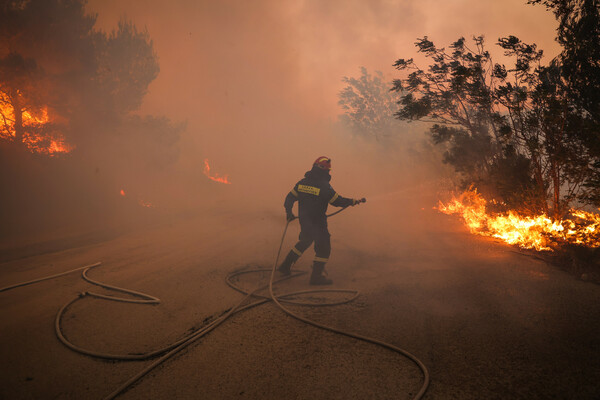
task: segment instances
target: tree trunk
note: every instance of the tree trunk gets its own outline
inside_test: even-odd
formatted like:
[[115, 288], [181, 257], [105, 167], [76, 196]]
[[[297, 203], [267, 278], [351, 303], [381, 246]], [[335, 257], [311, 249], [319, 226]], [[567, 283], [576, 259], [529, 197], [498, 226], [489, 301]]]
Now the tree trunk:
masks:
[[534, 166], [534, 176], [538, 192], [540, 204], [542, 205], [544, 213], [548, 214], [549, 210], [548, 209], [548, 205], [546, 199], [546, 194], [543, 176], [542, 169], [538, 156], [532, 154], [531, 156]]
[[558, 162], [552, 160], [551, 165], [551, 176], [553, 188], [553, 216], [557, 219], [561, 218], [562, 208], [560, 202], [560, 174]]
[[15, 134], [15, 143], [18, 145], [22, 145], [24, 137], [23, 118], [23, 114], [21, 105], [18, 93], [15, 93], [11, 98], [11, 102], [13, 107], [15, 120], [14, 128]]

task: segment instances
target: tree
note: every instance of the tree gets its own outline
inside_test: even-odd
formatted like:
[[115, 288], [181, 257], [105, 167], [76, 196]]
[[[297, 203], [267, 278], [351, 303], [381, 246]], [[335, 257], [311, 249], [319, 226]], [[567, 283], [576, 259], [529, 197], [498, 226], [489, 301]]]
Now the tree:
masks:
[[565, 91], [561, 90], [556, 64], [546, 67], [541, 65], [542, 52], [533, 45], [524, 44], [514, 36], [499, 39], [498, 43], [515, 62], [511, 68], [493, 62], [490, 53], [484, 49], [484, 37], [473, 37], [474, 49], [469, 49], [463, 37], [450, 45], [451, 52], [438, 48], [425, 37], [416, 43], [419, 52], [424, 53], [432, 62], [427, 71], [421, 69], [411, 60], [399, 59], [394, 65], [398, 70], [410, 72], [406, 78], [394, 81], [394, 90], [403, 93], [396, 116], [403, 120], [419, 120], [433, 123], [430, 132], [434, 143], [446, 146], [445, 162], [450, 163], [463, 178], [463, 185], [475, 184], [484, 192], [501, 199], [512, 207], [519, 207], [534, 211], [552, 212], [556, 217], [563, 213], [574, 199], [585, 200], [584, 184], [593, 171], [590, 167], [591, 157], [584, 144], [572, 133], [582, 124]]
[[561, 67], [559, 71], [562, 80], [562, 89], [567, 93], [580, 117], [582, 122], [574, 133], [584, 142], [586, 147], [595, 159], [592, 165], [594, 172], [584, 184], [588, 201], [600, 205], [600, 61], [600, 0], [530, 0], [529, 4], [542, 4], [553, 11], [559, 23], [557, 30], [557, 40], [564, 49], [554, 62]]
[[348, 85], [339, 93], [339, 99], [338, 103], [344, 111], [341, 121], [348, 126], [357, 135], [380, 141], [384, 140], [392, 135], [393, 128], [398, 126], [398, 122], [393, 116], [399, 96], [390, 90], [389, 83], [385, 81], [383, 75], [380, 71], [376, 71], [374, 75], [370, 75], [365, 67], [360, 67], [361, 76], [357, 78], [344, 77], [342, 81]]
[[39, 112], [41, 102], [37, 95], [35, 82], [39, 79], [40, 72], [37, 65], [33, 59], [24, 59], [22, 55], [11, 52], [0, 60], [0, 116], [2, 124], [0, 131], [0, 137], [11, 140], [14, 136], [14, 141], [18, 143], [22, 143], [24, 139], [24, 131], [26, 126], [32, 128], [32, 124], [28, 124], [29, 121], [23, 121], [23, 114], [28, 112], [33, 114]]
[[132, 22], [122, 18], [118, 24], [118, 28], [107, 35], [99, 35], [96, 42], [98, 71], [95, 78], [95, 82], [102, 93], [103, 97], [111, 101], [110, 108], [113, 113], [122, 116], [139, 108], [143, 98], [147, 92], [147, 87], [157, 76], [159, 72], [159, 67], [151, 39], [147, 30], [139, 31]]
[[501, 83], [495, 92], [495, 99], [507, 112], [504, 118], [504, 125], [518, 146], [524, 149], [533, 166], [533, 172], [538, 188], [547, 188], [550, 193], [543, 193], [546, 198], [550, 197], [554, 215], [558, 216], [568, 209], [570, 203], [574, 200], [585, 200], [587, 195], [584, 184], [593, 174], [593, 157], [577, 133], [582, 125], [583, 121], [570, 95], [565, 89], [560, 74], [560, 65], [554, 60], [547, 66], [540, 65], [541, 51], [537, 52], [530, 46], [523, 43], [514, 36], [499, 39], [498, 45], [504, 49], [506, 55], [516, 58], [515, 67], [511, 70], [514, 80], [509, 80], [501, 73]]
[[[3, 1], [0, 7], [0, 109], [1, 117], [4, 123], [1, 138], [11, 140], [18, 145], [26, 144], [29, 149], [34, 150], [39, 147], [41, 138], [46, 135], [50, 137], [57, 127], [57, 123], [47, 120], [48, 113], [62, 117], [65, 110], [71, 109], [66, 100], [76, 98], [76, 92], [95, 70], [93, 55], [93, 25], [96, 17], [87, 16], [84, 11], [84, 5], [81, 1], [37, 0], [21, 1]], [[56, 121], [62, 118], [52, 119]]]
[[[147, 30], [138, 30], [130, 20], [122, 19], [112, 32], [108, 33], [93, 28], [97, 17], [85, 13], [85, 0], [0, 0], [0, 188], [3, 194], [0, 215], [4, 231], [9, 235], [16, 229], [38, 230], [43, 221], [50, 225], [63, 226], [86, 217], [93, 221], [97, 215], [109, 216], [122, 210], [125, 204], [118, 195], [120, 188], [127, 187], [129, 192], [151, 197], [157, 196], [172, 171], [168, 169], [178, 157], [178, 140], [184, 126], [161, 116], [142, 116], [137, 113], [150, 83], [156, 78], [159, 71], [158, 58]], [[49, 158], [45, 156], [69, 152], [70, 156]]]
[[574, 100], [598, 123], [600, 123], [600, 94], [597, 89], [600, 88], [600, 45], [600, 1], [596, 0], [528, 0], [529, 4], [543, 4], [553, 11], [559, 23], [557, 30], [557, 40], [563, 49], [559, 57], [562, 67], [562, 74], [566, 79]]
[[[42, 138], [58, 131], [68, 141], [78, 146], [86, 141], [85, 136], [110, 132], [123, 123], [140, 106], [149, 84], [157, 77], [159, 69], [157, 57], [147, 30], [140, 31], [129, 21], [122, 19], [115, 30], [109, 34], [94, 29], [96, 16], [86, 14], [84, 0], [4, 0], [0, 6], [0, 105], [1, 137], [18, 145], [26, 144], [29, 149], [34, 151]], [[42, 114], [47, 118], [43, 124], [34, 116]]]

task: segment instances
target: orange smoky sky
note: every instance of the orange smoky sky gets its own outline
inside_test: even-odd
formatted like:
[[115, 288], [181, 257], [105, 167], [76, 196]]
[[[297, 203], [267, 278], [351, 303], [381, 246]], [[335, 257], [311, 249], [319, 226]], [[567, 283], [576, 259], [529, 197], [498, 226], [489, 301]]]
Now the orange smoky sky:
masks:
[[446, 46], [460, 37], [484, 35], [490, 51], [500, 36], [514, 35], [526, 42], [534, 42], [547, 53], [546, 61], [558, 53], [555, 30], [557, 25], [553, 15], [543, 7], [527, 5], [525, 0], [402, 0], [309, 0], [299, 1], [261, 0], [172, 0], [89, 0], [88, 12], [97, 13], [97, 28], [108, 31], [116, 28], [119, 18], [126, 16], [140, 29], [148, 28], [161, 68], [158, 78], [150, 85], [141, 113], [162, 114], [174, 120], [187, 121], [185, 150], [198, 149], [198, 155], [189, 158], [187, 167], [202, 171], [204, 158], [210, 159], [216, 169], [236, 179], [261, 157], [267, 159], [262, 168], [271, 168], [275, 160], [285, 156], [286, 161], [309, 163], [316, 157], [325, 154], [338, 159], [327, 136], [331, 126], [341, 112], [337, 103], [339, 91], [344, 87], [343, 77], [359, 77], [362, 65], [370, 72], [380, 71], [391, 80], [398, 75], [391, 65], [399, 58], [416, 58], [414, 41], [426, 35], [439, 46]]
[[546, 52], [548, 59], [559, 51], [554, 38], [557, 25], [553, 15], [542, 6], [527, 5], [525, 0], [394, 0], [306, 0], [290, 1], [268, 0], [251, 1], [235, 0], [176, 0], [167, 2], [160, 0], [91, 0], [88, 4], [88, 11], [98, 13], [97, 28], [112, 30], [120, 17], [126, 16], [140, 28], [147, 27], [160, 59], [161, 71], [145, 101], [144, 110], [153, 113], [168, 111], [175, 117], [186, 118], [201, 116], [223, 117], [222, 110], [238, 105], [250, 106], [258, 95], [267, 110], [275, 104], [279, 110], [285, 103], [299, 113], [332, 119], [338, 114], [337, 95], [342, 86], [342, 76], [357, 76], [361, 65], [370, 71], [380, 70], [387, 76], [394, 77], [393, 62], [398, 58], [415, 57], [414, 39], [426, 35], [441, 47], [462, 36], [484, 35], [490, 49], [499, 37], [512, 34], [527, 42], [534, 42]]

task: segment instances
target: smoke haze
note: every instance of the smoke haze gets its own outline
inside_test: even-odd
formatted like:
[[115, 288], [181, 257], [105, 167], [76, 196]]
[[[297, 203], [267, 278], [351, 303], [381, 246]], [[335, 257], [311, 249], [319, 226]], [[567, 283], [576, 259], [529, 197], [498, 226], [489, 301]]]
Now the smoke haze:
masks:
[[[390, 81], [397, 76], [391, 64], [398, 58], [419, 58], [414, 49], [415, 38], [426, 36], [443, 47], [461, 36], [485, 35], [490, 50], [498, 37], [513, 34], [528, 42], [535, 42], [551, 57], [557, 53], [554, 16], [542, 7], [528, 6], [521, 0], [507, 2], [485, 1], [296, 1], [141, 1], [91, 0], [86, 11], [97, 16], [95, 28], [107, 32], [114, 31], [123, 15], [141, 30], [148, 29], [161, 68], [137, 112], [141, 120], [134, 127], [120, 126], [102, 146], [85, 135], [95, 130], [94, 123], [81, 123], [80, 139], [87, 151], [81, 171], [71, 171], [79, 190], [85, 190], [90, 204], [97, 203], [93, 224], [101, 224], [105, 213], [120, 209], [118, 220], [139, 212], [166, 213], [217, 206], [259, 212], [281, 217], [283, 198], [295, 182], [300, 179], [316, 157], [326, 155], [333, 159], [332, 186], [344, 196], [371, 198], [367, 206], [377, 207], [376, 200], [398, 196], [414, 204], [414, 209], [431, 208], [437, 181], [447, 172], [423, 142], [425, 126], [401, 124], [401, 133], [393, 146], [383, 146], [353, 137], [336, 122], [341, 111], [337, 103], [343, 76], [357, 76], [362, 65], [370, 72], [381, 71]], [[206, 158], [215, 174], [228, 175], [231, 185], [215, 183], [202, 174]], [[70, 193], [65, 193], [60, 199], [65, 214]], [[153, 209], [140, 211], [140, 203], [151, 204]], [[175, 134], [160, 136], [163, 128]], [[170, 121], [145, 118], [166, 116]]]
[[[495, 46], [497, 38], [514, 34], [526, 43], [534, 42], [546, 53], [545, 63], [559, 52], [553, 14], [540, 6], [527, 6], [527, 0], [87, 0], [86, 12], [97, 16], [92, 36], [125, 38], [114, 47], [102, 46], [100, 65], [107, 84], [94, 86], [99, 67], [77, 77], [80, 58], [57, 57], [43, 39], [70, 30], [56, 28], [44, 7], [81, 5], [77, 0], [0, 0], [0, 36], [8, 24], [2, 24], [6, 4], [37, 4], [37, 20], [31, 22], [31, 48], [19, 46], [50, 59], [38, 60], [50, 75], [51, 66], [70, 82], [63, 98], [65, 115], [76, 109], [67, 125], [76, 149], [56, 158], [34, 153], [0, 136], [1, 398], [104, 398], [141, 371], [167, 360], [134, 385], [122, 398], [412, 398], [424, 380], [420, 370], [408, 359], [388, 352], [391, 346], [405, 347], [431, 370], [430, 398], [597, 398], [599, 373], [600, 296], [596, 285], [566, 277], [565, 272], [467, 231], [465, 225], [432, 209], [453, 175], [425, 134], [427, 124], [397, 122], [393, 140], [377, 142], [355, 134], [337, 118], [342, 112], [337, 95], [346, 87], [343, 78], [360, 76], [362, 66], [370, 73], [381, 71], [386, 79], [400, 78], [392, 66], [398, 58], [421, 60], [413, 42], [427, 35], [440, 48], [464, 37], [484, 35], [495, 61], [503, 59]], [[190, 344], [240, 307], [242, 296], [224, 283], [232, 271], [272, 267], [285, 228], [282, 257], [298, 239], [298, 221], [285, 226], [284, 197], [320, 155], [332, 158], [332, 187], [343, 197], [368, 199], [328, 220], [331, 235], [331, 260], [326, 265], [335, 288], [355, 289], [361, 295], [340, 307], [300, 307], [288, 304], [308, 319], [391, 343], [386, 350], [306, 326], [279, 312], [273, 304], [247, 309], [174, 357], [170, 343]], [[277, 284], [276, 294], [321, 306], [351, 294], [303, 292], [310, 285], [308, 275]], [[146, 28], [159, 64], [149, 55], [132, 59], [132, 35], [110, 35], [120, 21], [131, 21], [143, 38]], [[128, 83], [145, 92], [142, 74], [127, 74], [136, 63], [160, 69], [144, 96], [133, 99], [126, 112], [113, 113], [115, 104], [127, 100]], [[91, 292], [127, 298], [131, 295], [97, 287], [94, 281], [144, 293], [161, 299], [159, 304], [127, 304], [92, 297]], [[103, 360], [70, 351], [52, 332], [57, 327], [66, 339], [91, 353], [123, 354], [124, 358], [153, 353], [152, 362]], [[267, 272], [232, 279], [249, 292], [269, 281]], [[311, 247], [294, 265], [294, 271], [309, 271], [315, 249]], [[80, 272], [61, 273], [102, 261], [86, 278]], [[0, 90], [7, 45], [0, 39]], [[226, 177], [231, 184], [215, 182], [205, 175], [205, 160], [210, 164], [210, 176]], [[38, 283], [17, 287], [16, 284], [57, 276]], [[69, 51], [71, 41], [55, 40]]]
[[[151, 114], [164, 114], [175, 120], [186, 120], [187, 129], [181, 140], [181, 167], [202, 181], [201, 171], [205, 157], [210, 160], [215, 171], [229, 174], [232, 186], [225, 189], [233, 191], [243, 187], [242, 194], [254, 187], [251, 197], [268, 193], [267, 199], [278, 192], [277, 203], [317, 156], [326, 154], [334, 160], [334, 187], [344, 185], [348, 196], [368, 195], [355, 174], [382, 158], [376, 153], [369, 157], [370, 150], [354, 151], [363, 145], [336, 131], [335, 123], [340, 112], [336, 97], [343, 87], [342, 76], [357, 76], [362, 65], [372, 72], [378, 70], [391, 80], [396, 76], [391, 64], [398, 58], [415, 56], [414, 43], [417, 37], [428, 36], [442, 47], [462, 36], [485, 35], [490, 49], [499, 36], [514, 34], [526, 42], [536, 42], [551, 58], [559, 49], [554, 41], [556, 24], [553, 15], [542, 7], [529, 6], [518, 0], [508, 2], [484, 1], [303, 1], [291, 2], [269, 1], [179, 1], [166, 3], [161, 1], [126, 2], [116, 1], [89, 1], [88, 10], [98, 13], [97, 27], [109, 30], [123, 14], [140, 27], [147, 27], [159, 57], [161, 73], [150, 87], [141, 111]], [[399, 171], [394, 161], [382, 166], [380, 161], [368, 176], [372, 181], [377, 175], [387, 182], [394, 177], [400, 182], [407, 171]], [[419, 128], [413, 124], [411, 130], [420, 141]], [[345, 173], [350, 174], [348, 182], [344, 182]]]

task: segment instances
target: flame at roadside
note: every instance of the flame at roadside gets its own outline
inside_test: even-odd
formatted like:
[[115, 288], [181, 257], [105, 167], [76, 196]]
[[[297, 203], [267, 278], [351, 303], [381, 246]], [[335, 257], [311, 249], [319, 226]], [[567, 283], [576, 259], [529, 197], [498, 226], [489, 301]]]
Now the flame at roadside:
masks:
[[567, 243], [581, 245], [589, 247], [600, 247], [600, 215], [580, 210], [571, 209], [567, 219], [554, 220], [543, 214], [535, 216], [523, 216], [511, 211], [504, 214], [491, 214], [486, 209], [487, 202], [475, 189], [471, 188], [445, 204], [440, 201], [437, 209], [446, 214], [460, 214], [471, 233], [497, 238], [520, 247], [530, 249], [552, 251], [552, 247]]
[[205, 166], [203, 172], [208, 178], [216, 182], [226, 184], [230, 184], [232, 183], [228, 181], [228, 176], [226, 175], [222, 177], [215, 173], [211, 176], [210, 170], [210, 166], [207, 158], [204, 161]]

